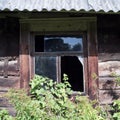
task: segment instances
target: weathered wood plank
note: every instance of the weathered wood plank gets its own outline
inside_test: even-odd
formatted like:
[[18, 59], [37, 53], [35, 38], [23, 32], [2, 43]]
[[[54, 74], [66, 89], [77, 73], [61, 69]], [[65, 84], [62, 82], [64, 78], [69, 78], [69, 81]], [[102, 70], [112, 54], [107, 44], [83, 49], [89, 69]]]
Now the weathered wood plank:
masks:
[[99, 53], [99, 76], [104, 77], [112, 76], [113, 73], [115, 73], [119, 75], [120, 75], [120, 53]]
[[120, 91], [120, 86], [117, 85], [114, 77], [100, 77], [99, 80], [99, 89], [102, 90], [112, 90], [110, 89], [118, 90], [119, 89]]
[[[0, 75], [4, 75], [6, 73], [7, 77], [10, 76], [19, 76], [19, 67], [18, 60], [10, 60], [12, 61], [8, 61], [6, 68], [5, 65], [5, 61], [0, 61]], [[6, 71], [7, 72], [5, 72], [5, 71]]]
[[0, 78], [0, 91], [4, 90], [2, 91], [7, 90], [10, 88], [20, 88], [20, 77], [16, 77], [12, 76], [7, 78], [1, 77]]
[[[85, 22], [77, 21], [73, 23], [72, 22], [64, 21], [60, 22], [60, 21], [54, 21], [54, 25], [53, 23], [52, 25], [53, 22], [49, 21], [51, 22], [45, 21], [47, 22], [42, 23], [44, 22], [42, 22], [38, 24], [31, 24], [31, 28], [30, 26], [31, 31], [38, 32], [36, 31], [42, 32], [46, 32], [44, 31], [50, 32], [54, 32], [52, 31], [58, 32], [65, 31], [69, 32], [67, 31], [85, 31], [86, 30], [86, 26]], [[59, 22], [59, 26], [58, 23]]]
[[9, 61], [8, 64], [8, 75], [11, 76], [9, 75], [14, 76], [19, 76], [20, 75], [19, 71], [20, 73], [19, 68], [19, 64], [18, 60], [14, 60], [16, 61]]
[[67, 31], [66, 32], [70, 31], [68, 32], [73, 31], [86, 31], [87, 29], [87, 21], [94, 21], [96, 20], [95, 17], [83, 17], [79, 18], [75, 17], [77, 18], [73, 17], [75, 18], [49, 18], [33, 19], [21, 19], [20, 22], [23, 23], [28, 23], [30, 26], [30, 31], [35, 32], [55, 32], [53, 31], [58, 32], [58, 31], [60, 32], [65, 31], [63, 32]]
[[87, 37], [85, 36], [86, 34], [82, 37], [84, 37], [83, 40], [83, 47], [84, 45], [83, 50], [84, 54], [83, 52], [84, 56], [84, 78], [85, 88], [85, 92], [88, 96], [88, 80], [89, 76], [87, 75], [89, 75], [88, 70], [88, 47], [84, 47], [87, 46], [88, 46]]
[[105, 62], [99, 62], [99, 76], [112, 76], [113, 72], [114, 73], [118, 75], [120, 75], [120, 61], [107, 61]]
[[99, 63], [103, 62], [112, 61], [120, 61], [120, 53], [99, 53], [98, 56], [99, 59]]
[[97, 36], [96, 29], [96, 23], [94, 22], [89, 22], [88, 27], [88, 71], [89, 75], [88, 79], [89, 77], [88, 83], [89, 95], [91, 99], [97, 99], [98, 97], [98, 77], [97, 79], [98, 73], [98, 59], [97, 55], [98, 57], [97, 53], [98, 55], [97, 50], [97, 38], [96, 34]]
[[21, 27], [20, 36], [21, 37], [20, 40], [20, 79], [21, 77], [20, 82], [21, 89], [22, 88], [26, 88], [26, 90], [29, 86], [30, 74], [30, 61], [29, 63], [30, 55], [29, 57], [30, 51], [28, 50], [30, 50], [29, 46], [30, 48], [30, 35], [29, 28], [28, 24], [21, 23]]
[[6, 98], [2, 97], [0, 97], [0, 107], [10, 107], [11, 105]]

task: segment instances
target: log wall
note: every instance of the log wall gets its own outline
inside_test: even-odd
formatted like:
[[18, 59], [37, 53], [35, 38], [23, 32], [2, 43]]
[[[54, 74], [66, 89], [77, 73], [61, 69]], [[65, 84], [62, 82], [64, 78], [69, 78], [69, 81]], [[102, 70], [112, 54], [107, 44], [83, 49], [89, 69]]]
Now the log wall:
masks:
[[[97, 22], [98, 50], [98, 59], [99, 79], [99, 100], [101, 104], [111, 103], [114, 99], [116, 99], [120, 98], [120, 87], [116, 85], [115, 78], [111, 74], [115, 73], [120, 75], [120, 26], [120, 16], [118, 15], [97, 15]], [[19, 54], [19, 36], [20, 31], [19, 24], [19, 20], [16, 18], [11, 17], [7, 17], [5, 18], [0, 18], [0, 91], [4, 91], [3, 92], [12, 87], [15, 88], [19, 88], [20, 86], [20, 73]]]
[[116, 99], [120, 98], [120, 88], [116, 83], [116, 79], [113, 75], [113, 74], [120, 75], [120, 26], [120, 16], [118, 15], [99, 15], [98, 18], [98, 22], [97, 26], [98, 30], [98, 49], [99, 55], [98, 53], [99, 62], [98, 60], [99, 72], [99, 100], [101, 104], [112, 103], [113, 100]]
[[9, 18], [1, 18], [0, 21], [0, 90], [1, 92], [13, 87], [14, 88], [19, 88], [20, 84], [19, 86], [20, 79], [19, 68], [19, 22], [17, 18], [11, 18], [7, 17]]

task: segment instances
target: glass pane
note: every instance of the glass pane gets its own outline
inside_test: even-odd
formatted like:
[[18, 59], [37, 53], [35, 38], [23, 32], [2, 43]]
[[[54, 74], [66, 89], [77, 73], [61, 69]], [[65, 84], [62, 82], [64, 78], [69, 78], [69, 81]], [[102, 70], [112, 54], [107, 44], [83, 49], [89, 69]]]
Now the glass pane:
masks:
[[68, 51], [78, 51], [82, 52], [83, 50], [82, 38], [80, 37], [61, 37], [47, 36], [49, 37], [45, 37], [44, 39], [44, 43], [45, 47], [44, 45], [44, 51], [47, 52], [53, 52]]
[[56, 57], [49, 57], [35, 56], [35, 74], [36, 74], [48, 77], [54, 80], [58, 79], [56, 77]]

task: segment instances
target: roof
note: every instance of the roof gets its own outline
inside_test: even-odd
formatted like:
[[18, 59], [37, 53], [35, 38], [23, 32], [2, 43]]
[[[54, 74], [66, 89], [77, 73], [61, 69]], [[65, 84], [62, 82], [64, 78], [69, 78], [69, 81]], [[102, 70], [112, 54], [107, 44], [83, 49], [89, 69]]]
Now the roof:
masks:
[[59, 11], [63, 10], [68, 11], [72, 11], [72, 10], [76, 11], [80, 11], [83, 10], [88, 12], [92, 10], [96, 12], [102, 11], [107, 12], [111, 11], [114, 12], [119, 12], [120, 10], [120, 0], [0, 0], [0, 10], [3, 11], [7, 10], [12, 11], [19, 10], [17, 11], [22, 11], [26, 10], [28, 11], [32, 11], [36, 10], [37, 11], [41, 11], [45, 10], [50, 11], [54, 10]]

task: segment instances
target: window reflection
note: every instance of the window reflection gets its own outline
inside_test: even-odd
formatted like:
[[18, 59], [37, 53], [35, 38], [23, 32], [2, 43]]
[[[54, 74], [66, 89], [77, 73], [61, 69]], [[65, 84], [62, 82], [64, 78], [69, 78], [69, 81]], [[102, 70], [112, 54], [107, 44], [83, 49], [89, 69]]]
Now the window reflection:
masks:
[[83, 48], [82, 39], [81, 37], [71, 36], [72, 37], [67, 37], [51, 36], [36, 36], [35, 43], [35, 52], [53, 52], [68, 51], [78, 51], [83, 52]]
[[49, 57], [35, 56], [35, 74], [36, 74], [48, 77], [54, 80], [56, 80], [56, 57]]
[[47, 37], [43, 38], [45, 39], [45, 49], [44, 47], [45, 51], [50, 52], [65, 51], [82, 51], [82, 39], [81, 38], [71, 37]]

